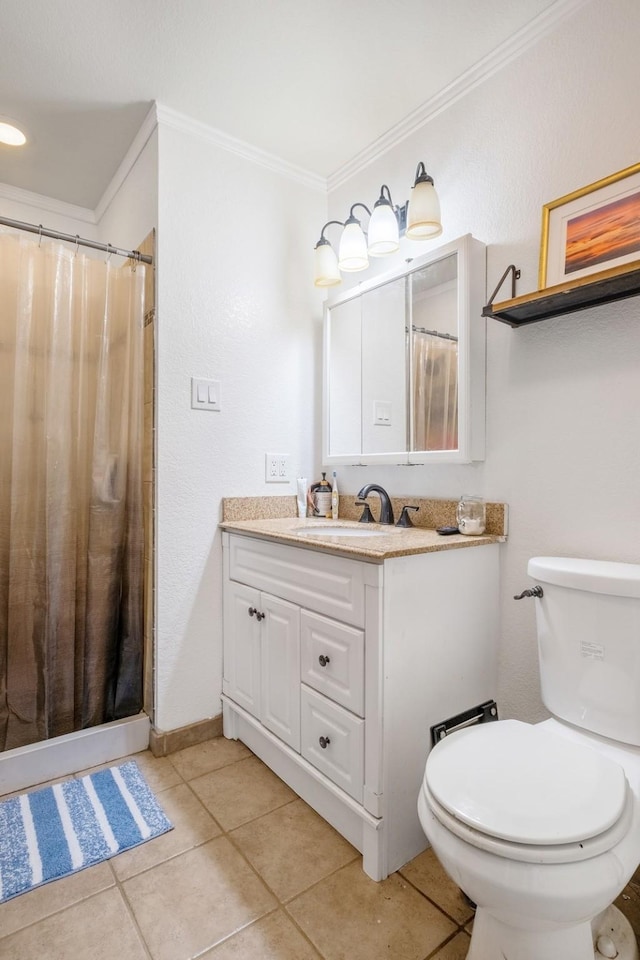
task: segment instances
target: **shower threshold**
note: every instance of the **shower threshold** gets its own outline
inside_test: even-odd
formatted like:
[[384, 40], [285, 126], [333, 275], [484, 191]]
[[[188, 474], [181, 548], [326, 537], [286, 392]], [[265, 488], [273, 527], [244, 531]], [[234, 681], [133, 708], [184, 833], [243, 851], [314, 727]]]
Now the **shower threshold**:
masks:
[[149, 741], [150, 721], [145, 712], [134, 716], [0, 753], [0, 796], [16, 791], [27, 789], [53, 779], [69, 776], [87, 768], [116, 760], [147, 749]]

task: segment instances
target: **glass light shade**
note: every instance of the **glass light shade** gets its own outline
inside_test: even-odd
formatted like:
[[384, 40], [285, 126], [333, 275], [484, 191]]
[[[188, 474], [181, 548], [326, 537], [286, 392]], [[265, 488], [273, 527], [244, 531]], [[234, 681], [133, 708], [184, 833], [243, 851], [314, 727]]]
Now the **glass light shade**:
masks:
[[441, 217], [439, 200], [433, 184], [427, 181], [415, 183], [411, 191], [408, 209], [408, 218], [406, 236], [415, 240], [427, 239], [438, 236], [442, 233]]
[[370, 256], [380, 257], [395, 253], [399, 248], [399, 234], [397, 218], [390, 204], [382, 203], [375, 206], [370, 220], [368, 232], [368, 252]]
[[369, 265], [366, 240], [359, 223], [355, 221], [347, 221], [341, 236], [339, 248], [338, 264], [340, 271], [355, 272], [367, 269]]
[[26, 144], [26, 137], [22, 131], [14, 125], [9, 122], [4, 120], [0, 120], [0, 142], [12, 146], [18, 146]]
[[341, 282], [341, 278], [336, 255], [330, 243], [326, 240], [318, 243], [314, 252], [314, 285], [317, 287], [327, 287], [339, 284]]

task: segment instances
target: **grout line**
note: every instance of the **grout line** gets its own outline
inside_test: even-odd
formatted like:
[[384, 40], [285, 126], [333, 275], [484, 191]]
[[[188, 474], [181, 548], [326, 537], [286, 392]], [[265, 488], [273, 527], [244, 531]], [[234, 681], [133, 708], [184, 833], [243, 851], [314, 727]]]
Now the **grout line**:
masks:
[[397, 872], [402, 879], [418, 893], [433, 906], [437, 908], [442, 913], [461, 930], [464, 930], [465, 926], [473, 920], [476, 912], [472, 912], [471, 916], [465, 921], [461, 923], [454, 917], [446, 911], [446, 909], [430, 897], [411, 880], [402, 873], [402, 866]]

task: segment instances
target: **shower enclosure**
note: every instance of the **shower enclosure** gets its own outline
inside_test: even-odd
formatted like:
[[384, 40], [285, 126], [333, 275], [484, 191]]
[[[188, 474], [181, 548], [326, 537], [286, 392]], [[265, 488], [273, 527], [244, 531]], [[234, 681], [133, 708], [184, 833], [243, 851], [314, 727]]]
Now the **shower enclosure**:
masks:
[[117, 267], [110, 257], [91, 258], [66, 244], [0, 229], [0, 750], [9, 751], [139, 714], [142, 706], [143, 662], [143, 561], [144, 551], [142, 485], [143, 419], [143, 345], [145, 265], [133, 262]]

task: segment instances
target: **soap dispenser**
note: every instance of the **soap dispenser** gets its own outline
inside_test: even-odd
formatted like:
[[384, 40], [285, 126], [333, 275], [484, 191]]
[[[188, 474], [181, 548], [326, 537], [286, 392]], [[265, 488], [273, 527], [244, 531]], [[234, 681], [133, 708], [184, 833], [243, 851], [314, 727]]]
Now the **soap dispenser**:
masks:
[[326, 472], [322, 472], [322, 480], [315, 483], [310, 487], [315, 509], [317, 514], [325, 518], [331, 518], [331, 508], [332, 492], [330, 483], [326, 478]]

